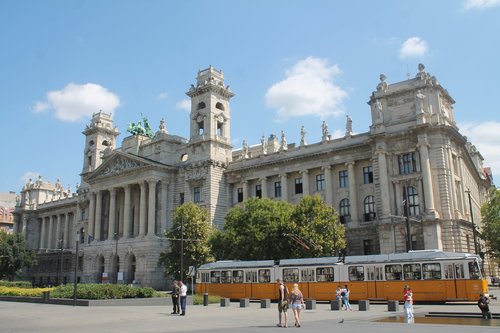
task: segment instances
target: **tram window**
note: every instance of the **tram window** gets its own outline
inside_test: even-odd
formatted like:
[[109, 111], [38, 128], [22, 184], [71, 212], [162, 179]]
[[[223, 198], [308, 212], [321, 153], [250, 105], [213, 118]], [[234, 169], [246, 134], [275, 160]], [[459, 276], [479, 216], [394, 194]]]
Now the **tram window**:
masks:
[[367, 266], [366, 269], [366, 279], [370, 281], [379, 280], [383, 280], [383, 267], [379, 266]]
[[364, 281], [364, 267], [362, 266], [351, 266], [348, 268], [349, 276], [349, 280], [352, 281]]
[[268, 269], [260, 269], [259, 272], [259, 283], [266, 283], [270, 282], [270, 270]]
[[439, 263], [431, 263], [427, 264], [422, 264], [423, 278], [424, 280], [435, 279], [441, 279], [441, 264]]
[[243, 271], [241, 270], [234, 270], [233, 273], [233, 283], [243, 283]]
[[210, 274], [207, 272], [202, 272], [201, 275], [201, 281], [202, 283], [206, 283], [210, 282]]
[[385, 267], [386, 279], [389, 280], [401, 280], [402, 276], [402, 266], [399, 264], [394, 264], [392, 265], [386, 265]]
[[306, 269], [301, 269], [301, 281], [304, 282], [311, 282], [315, 281], [314, 270], [314, 268], [304, 268]]
[[458, 279], [463, 279], [465, 278], [464, 269], [464, 265], [462, 264], [455, 264], [455, 277]]
[[211, 277], [211, 283], [220, 283], [220, 271], [213, 271], [210, 273]]
[[299, 272], [298, 268], [285, 268], [287, 269], [283, 269], [283, 281], [286, 282], [299, 282]]
[[444, 269], [445, 279], [453, 279], [454, 277], [454, 275], [453, 264], [445, 264]]
[[253, 283], [257, 282], [257, 271], [247, 271], [246, 274], [246, 282], [249, 283]]
[[407, 280], [420, 280], [422, 275], [421, 272], [421, 268], [420, 264], [404, 264], [403, 267], [404, 279]]
[[334, 281], [334, 272], [333, 267], [322, 267], [316, 269], [316, 277], [318, 282], [330, 282]]
[[469, 275], [470, 279], [480, 279], [481, 277], [479, 265], [478, 266], [477, 262], [469, 262], [468, 265], [469, 271]]
[[221, 274], [221, 283], [231, 283], [231, 271], [222, 271]]

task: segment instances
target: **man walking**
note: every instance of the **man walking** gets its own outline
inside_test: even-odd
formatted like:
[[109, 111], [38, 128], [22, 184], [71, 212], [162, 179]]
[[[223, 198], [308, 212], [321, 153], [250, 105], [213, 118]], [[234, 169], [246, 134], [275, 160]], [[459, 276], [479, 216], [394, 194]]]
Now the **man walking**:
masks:
[[178, 285], [180, 289], [179, 292], [180, 298], [181, 316], [185, 316], [186, 310], [187, 291], [187, 287], [181, 280], [180, 282], [179, 280]]
[[[282, 280], [278, 278], [276, 281], [278, 285], [279, 291], [278, 309], [279, 315], [279, 322], [276, 326], [280, 327], [288, 327], [288, 317], [287, 313], [288, 305], [288, 299], [289, 295], [287, 287], [284, 284]], [[284, 317], [284, 325], [282, 326], [282, 313]]]

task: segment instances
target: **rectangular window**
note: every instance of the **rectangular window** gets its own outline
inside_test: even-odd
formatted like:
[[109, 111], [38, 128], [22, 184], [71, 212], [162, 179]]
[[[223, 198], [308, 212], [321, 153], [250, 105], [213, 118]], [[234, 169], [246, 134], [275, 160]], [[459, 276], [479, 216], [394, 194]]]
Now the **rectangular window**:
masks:
[[201, 188], [199, 187], [194, 187], [193, 190], [193, 200], [196, 204], [197, 203], [201, 202]]
[[211, 283], [220, 283], [220, 271], [212, 271], [210, 274], [211, 278], [210, 279]]
[[210, 274], [208, 272], [205, 272], [201, 273], [201, 281], [202, 283], [206, 283], [210, 282]]
[[424, 280], [437, 279], [441, 279], [441, 267], [440, 263], [431, 263], [427, 264], [422, 264], [423, 278]]
[[255, 187], [255, 193], [256, 197], [261, 198], [262, 198], [262, 191], [261, 184], [257, 184]]
[[422, 276], [421, 271], [421, 265], [419, 264], [404, 264], [403, 267], [403, 275], [405, 280], [420, 280]]
[[245, 275], [246, 276], [246, 280], [244, 280], [248, 283], [256, 283], [257, 281], [257, 271], [247, 271]]
[[363, 240], [364, 255], [370, 255], [374, 253], [374, 247], [373, 240], [371, 239], [365, 239], [367, 240]]
[[300, 270], [301, 278], [301, 282], [311, 282], [315, 281], [315, 273], [314, 268], [304, 268]]
[[364, 281], [364, 267], [362, 266], [350, 266], [348, 269], [349, 276], [349, 280], [352, 281]]
[[284, 268], [282, 272], [283, 276], [283, 281], [286, 282], [299, 282], [299, 272], [298, 268], [286, 268], [285, 270]]
[[363, 168], [364, 184], [368, 184], [373, 183], [373, 171], [372, 166], [368, 166]]
[[81, 209], [81, 216], [80, 220], [84, 220], [85, 218], [85, 209]]
[[325, 190], [325, 175], [323, 174], [318, 174], [320, 175], [316, 175], [316, 189], [317, 191], [321, 191]]
[[416, 172], [417, 170], [416, 156], [415, 153], [408, 153], [406, 154], [400, 155], [398, 158], [399, 169], [399, 173], [402, 174], [408, 174]]
[[185, 199], [184, 198], [184, 193], [180, 193], [179, 195], [179, 199], [180, 205], [184, 204]]
[[268, 269], [259, 269], [259, 283], [269, 283], [271, 278], [270, 275], [270, 270]]
[[231, 271], [221, 271], [221, 283], [231, 283]]
[[243, 202], [243, 188], [237, 188], [237, 202]]
[[468, 264], [469, 274], [469, 278], [472, 279], [481, 279], [481, 271], [477, 262], [469, 262]]
[[301, 194], [303, 193], [303, 189], [302, 178], [295, 178], [295, 194]]
[[342, 188], [347, 188], [348, 186], [348, 172], [347, 170], [343, 170], [339, 172], [339, 187]]
[[274, 183], [274, 197], [278, 198], [281, 197], [282, 193], [281, 195], [281, 181], [279, 181]]
[[317, 281], [320, 282], [333, 282], [334, 280], [334, 271], [333, 267], [319, 267], [321, 268], [316, 268], [316, 273]]
[[243, 270], [233, 270], [233, 283], [243, 283]]
[[367, 280], [374, 281], [384, 280], [383, 279], [383, 267], [381, 266], [367, 266], [366, 269], [366, 274]]
[[401, 280], [402, 278], [402, 266], [399, 264], [395, 264], [391, 265], [386, 265], [385, 268], [386, 280]]

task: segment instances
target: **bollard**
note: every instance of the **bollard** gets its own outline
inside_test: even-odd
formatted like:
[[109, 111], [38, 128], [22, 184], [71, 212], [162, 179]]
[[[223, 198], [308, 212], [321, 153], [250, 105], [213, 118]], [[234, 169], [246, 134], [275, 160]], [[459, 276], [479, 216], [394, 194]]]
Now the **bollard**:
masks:
[[228, 298], [221, 298], [220, 301], [220, 306], [223, 307], [229, 307], [230, 305], [230, 299]]
[[342, 308], [342, 300], [338, 299], [331, 301], [331, 310], [336, 311], [340, 311]]
[[358, 304], [359, 308], [359, 311], [368, 311], [370, 308], [370, 304], [369, 300], [360, 300]]
[[50, 298], [50, 291], [44, 291], [43, 290], [42, 295], [43, 302], [48, 302]]
[[261, 308], [270, 308], [271, 304], [271, 300], [269, 299], [261, 299]]
[[399, 301], [395, 300], [389, 300], [388, 303], [388, 311], [391, 312], [399, 312]]
[[249, 307], [250, 303], [250, 300], [247, 298], [242, 298], [244, 299], [240, 299], [240, 307], [242, 308]]
[[203, 296], [203, 306], [208, 306], [208, 293], [204, 293]]
[[306, 308], [304, 308], [308, 310], [312, 310], [316, 309], [316, 300], [306, 300], [305, 302]]

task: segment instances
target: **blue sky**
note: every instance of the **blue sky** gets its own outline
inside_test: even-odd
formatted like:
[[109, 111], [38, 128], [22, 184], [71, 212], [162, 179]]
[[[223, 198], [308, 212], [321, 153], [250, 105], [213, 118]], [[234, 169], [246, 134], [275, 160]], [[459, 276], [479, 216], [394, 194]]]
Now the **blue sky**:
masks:
[[288, 142], [300, 142], [300, 127], [305, 126], [307, 143], [320, 142], [322, 121], [326, 120], [333, 135], [345, 132], [345, 115], [352, 117], [354, 133], [368, 132], [370, 121], [369, 98], [383, 72], [390, 84], [416, 75], [418, 63], [423, 63], [455, 99], [454, 112], [460, 130], [483, 154], [485, 166], [491, 166], [497, 184], [500, 177], [500, 118], [498, 98], [500, 94], [500, 0], [343, 1], [285, 0], [218, 1], [60, 0], [0, 0], [0, 110], [3, 122], [0, 147], [3, 153], [0, 182], [0, 192], [14, 191], [19, 192], [29, 177], [41, 177], [54, 183], [58, 179], [74, 191], [82, 168], [84, 143], [82, 132], [95, 111], [113, 112], [116, 127], [120, 130], [118, 146], [126, 135], [127, 123], [139, 121], [142, 112], [156, 131], [163, 117], [169, 133], [188, 138], [189, 126], [186, 92], [195, 79], [198, 70], [213, 66], [224, 71], [225, 81], [236, 95], [231, 102], [231, 134], [234, 147], [240, 148], [244, 139], [251, 145], [259, 143], [262, 135], [286, 133]]

